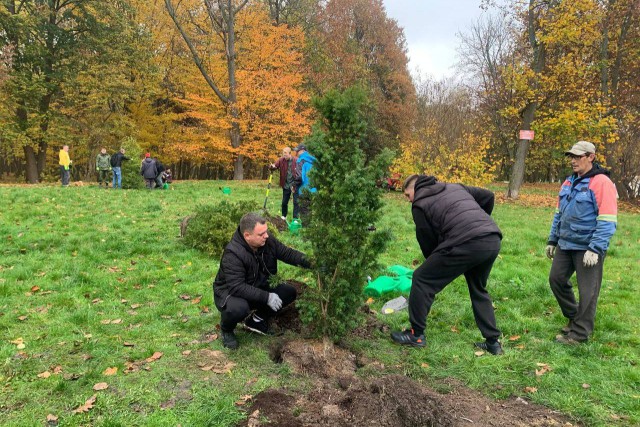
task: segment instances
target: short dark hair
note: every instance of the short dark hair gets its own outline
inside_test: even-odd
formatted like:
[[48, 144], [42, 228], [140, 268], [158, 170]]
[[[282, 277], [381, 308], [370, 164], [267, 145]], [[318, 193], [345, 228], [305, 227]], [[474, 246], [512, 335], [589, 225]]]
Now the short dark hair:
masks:
[[414, 186], [419, 176], [420, 175], [414, 174], [406, 178], [402, 186], [402, 191], [405, 191], [407, 188], [412, 187]]
[[244, 215], [241, 219], [239, 224], [239, 228], [241, 233], [248, 232], [252, 232], [257, 224], [266, 224], [266, 219], [258, 213], [251, 212]]

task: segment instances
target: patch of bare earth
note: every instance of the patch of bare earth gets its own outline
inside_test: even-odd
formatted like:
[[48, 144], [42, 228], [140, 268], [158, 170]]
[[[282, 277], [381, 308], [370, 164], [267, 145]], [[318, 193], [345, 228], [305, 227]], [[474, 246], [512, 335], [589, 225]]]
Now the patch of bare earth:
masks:
[[[327, 341], [300, 340], [274, 342], [270, 357], [277, 363], [287, 363], [296, 374], [310, 378], [313, 384], [312, 390], [306, 394], [283, 390], [270, 389], [253, 396], [251, 403], [246, 409], [248, 417], [240, 426], [254, 427], [265, 426], [301, 427], [310, 426], [361, 427], [378, 426], [400, 427], [404, 426], [445, 427], [472, 426], [501, 426], [518, 427], [575, 426], [568, 417], [542, 406], [531, 403], [521, 398], [513, 398], [506, 400], [493, 400], [451, 379], [446, 385], [450, 392], [445, 394], [437, 392], [405, 376], [399, 375], [386, 375], [381, 377], [365, 379], [356, 376], [356, 370], [364, 364], [378, 362], [358, 360], [354, 354]], [[384, 327], [381, 323], [372, 318], [356, 332], [358, 336], [368, 336]]]

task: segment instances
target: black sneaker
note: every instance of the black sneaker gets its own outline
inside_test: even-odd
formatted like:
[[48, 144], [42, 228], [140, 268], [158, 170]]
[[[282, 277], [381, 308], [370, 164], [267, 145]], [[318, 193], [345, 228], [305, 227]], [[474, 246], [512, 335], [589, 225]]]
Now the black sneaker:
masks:
[[274, 332], [269, 327], [268, 323], [264, 320], [256, 320], [253, 316], [249, 316], [244, 322], [244, 327], [248, 330], [255, 333], [263, 335], [274, 335]]
[[484, 342], [478, 342], [474, 343], [474, 346], [481, 349], [486, 351], [494, 355], [500, 355], [504, 354], [504, 352], [501, 345], [499, 341], [497, 341], [494, 343], [490, 343], [486, 341], [482, 341]]
[[568, 335], [571, 331], [572, 326], [573, 322], [572, 320], [569, 320], [566, 326], [562, 327], [560, 331], [562, 335]]
[[408, 330], [393, 332], [391, 335], [392, 340], [396, 343], [402, 345], [407, 345], [419, 347], [425, 347], [426, 343], [424, 334], [419, 335], [415, 335], [413, 328]]
[[222, 339], [223, 347], [228, 348], [232, 350], [234, 350], [238, 348], [238, 342], [235, 333], [232, 331], [228, 332], [224, 331], [222, 331]]

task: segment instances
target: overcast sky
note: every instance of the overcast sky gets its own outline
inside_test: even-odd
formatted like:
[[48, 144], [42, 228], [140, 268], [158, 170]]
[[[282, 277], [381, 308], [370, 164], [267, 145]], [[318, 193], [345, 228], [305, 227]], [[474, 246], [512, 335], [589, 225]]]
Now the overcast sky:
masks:
[[454, 75], [450, 67], [456, 63], [456, 49], [458, 44], [457, 33], [462, 32], [480, 17], [483, 11], [479, 8], [481, 0], [383, 0], [388, 16], [396, 20], [403, 29], [406, 37], [410, 62], [409, 67], [412, 75], [416, 75], [416, 68], [420, 68], [420, 75], [429, 74], [437, 79]]

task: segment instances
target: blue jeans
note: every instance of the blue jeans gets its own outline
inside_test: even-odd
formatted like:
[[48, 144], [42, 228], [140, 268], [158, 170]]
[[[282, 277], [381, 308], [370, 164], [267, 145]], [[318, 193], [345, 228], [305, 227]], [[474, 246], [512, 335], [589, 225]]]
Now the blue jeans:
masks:
[[68, 186], [69, 184], [70, 176], [70, 172], [68, 168], [66, 170], [65, 167], [61, 165], [60, 167], [61, 177], [62, 186]]
[[121, 167], [114, 167], [112, 168], [113, 174], [113, 187], [115, 190], [116, 186], [116, 182], [118, 188], [122, 189], [122, 180]]

